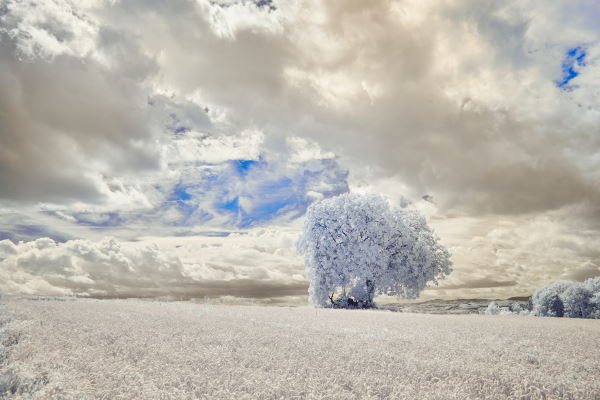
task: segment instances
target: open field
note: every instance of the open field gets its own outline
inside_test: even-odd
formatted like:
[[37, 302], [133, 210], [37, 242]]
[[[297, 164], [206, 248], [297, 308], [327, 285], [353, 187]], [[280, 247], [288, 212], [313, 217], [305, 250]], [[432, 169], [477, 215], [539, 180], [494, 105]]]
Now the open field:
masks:
[[213, 305], [132, 301], [37, 301], [6, 298], [0, 301], [0, 332], [5, 346], [0, 361], [0, 389], [8, 399], [275, 399], [281, 398], [334, 399], [368, 398], [373, 399], [554, 399], [600, 399], [600, 321], [509, 316], [412, 314], [383, 311], [341, 310]]

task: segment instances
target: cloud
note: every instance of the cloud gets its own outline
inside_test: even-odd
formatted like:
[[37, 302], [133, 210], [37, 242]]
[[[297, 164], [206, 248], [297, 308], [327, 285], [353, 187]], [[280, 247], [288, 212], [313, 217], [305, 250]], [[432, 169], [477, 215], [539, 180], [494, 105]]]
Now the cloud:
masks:
[[0, 39], [0, 79], [3, 89], [0, 95], [0, 107], [3, 116], [0, 128], [0, 181], [3, 199], [30, 203], [37, 201], [61, 202], [84, 201], [92, 203], [103, 201], [105, 186], [102, 177], [156, 168], [158, 149], [151, 142], [154, 130], [146, 124], [145, 98], [132, 79], [115, 74], [99, 65], [66, 55], [58, 55], [51, 61], [39, 60], [19, 61], [16, 46], [4, 33]]
[[68, 240], [67, 237], [62, 234], [57, 232], [53, 232], [43, 225], [27, 225], [15, 223], [7, 227], [5, 231], [0, 231], [0, 240], [8, 239], [15, 243], [22, 241], [26, 241], [42, 237], [49, 237], [59, 242], [64, 242]]
[[2, 241], [2, 291], [9, 294], [50, 294], [96, 296], [117, 296], [134, 289], [140, 296], [160, 294], [162, 284], [178, 286], [186, 280], [181, 262], [175, 258], [168, 258], [155, 248], [150, 247], [134, 250], [122, 248], [118, 240], [108, 239], [98, 243], [82, 240], [75, 240], [60, 244], [47, 237], [30, 242], [22, 242], [16, 245], [9, 241]]
[[[7, 3], [0, 13], [0, 203], [14, 215], [27, 215], [26, 223], [1, 215], [3, 237], [29, 241], [37, 236], [97, 238], [106, 233], [134, 240], [142, 235], [178, 235], [285, 224], [301, 214], [309, 202], [347, 190], [384, 192], [399, 202], [414, 199], [447, 234], [458, 259], [456, 276], [448, 285], [469, 285], [489, 279], [487, 288], [454, 288], [476, 294], [507, 293], [515, 288], [494, 286], [494, 282], [518, 282], [518, 290], [529, 291], [534, 282], [566, 276], [587, 276], [597, 271], [588, 242], [600, 232], [600, 165], [597, 127], [600, 122], [597, 6], [585, 3], [510, 1], [490, 4], [477, 1], [300, 0], [263, 2], [239, 1], [177, 0], [169, 2], [52, 0], [37, 4], [26, 2]], [[520, 238], [501, 251], [494, 247], [505, 233]], [[566, 239], [550, 249], [543, 242]], [[420, 201], [427, 194], [435, 204]]]
[[0, 293], [17, 295], [71, 295], [101, 298], [152, 297], [166, 297], [181, 299], [228, 296], [263, 299], [289, 297], [288, 301], [297, 301], [300, 295], [305, 301], [308, 284], [303, 275], [303, 264], [294, 253], [295, 234], [285, 230], [260, 230], [230, 238], [217, 237], [163, 238], [141, 242], [123, 242], [113, 238], [106, 238], [100, 241], [72, 240], [60, 244], [48, 238], [15, 244], [8, 240], [0, 240]]
[[596, 245], [600, 237], [598, 230], [586, 230], [582, 233], [582, 225], [573, 219], [574, 209], [557, 211], [546, 215], [522, 216], [518, 218], [499, 218], [492, 216], [476, 218], [468, 218], [460, 217], [432, 220], [432, 224], [453, 256], [454, 266], [453, 274], [440, 283], [439, 287], [426, 290], [423, 294], [424, 298], [441, 297], [451, 298], [456, 297], [505, 298], [517, 295], [529, 295], [537, 288], [557, 280], [575, 280], [582, 281], [590, 277], [600, 276], [599, 252]]
[[[372, 2], [298, 0], [265, 7], [252, 2], [175, 1], [164, 5], [142, 2], [91, 3], [72, 16], [73, 3], [56, 1], [39, 8], [11, 5], [3, 18], [11, 28], [4, 45], [12, 44], [37, 67], [26, 78], [19, 75], [32, 68], [16, 67], [18, 81], [32, 81], [39, 101], [26, 101], [28, 115], [41, 118], [44, 104], [66, 104], [54, 110], [56, 126], [49, 137], [69, 139], [75, 153], [97, 162], [63, 171], [59, 157], [53, 156], [22, 185], [15, 177], [27, 173], [26, 163], [32, 164], [33, 145], [44, 136], [40, 131], [9, 151], [25, 155], [13, 168], [3, 168], [12, 193], [25, 197], [39, 173], [50, 179], [37, 179], [39, 196], [59, 192], [90, 199], [103, 184], [98, 175], [117, 176], [116, 170], [151, 167], [156, 158], [156, 137], [149, 132], [162, 129], [181, 134], [197, 125], [238, 132], [254, 127], [267, 134], [266, 145], [281, 149], [282, 138], [291, 135], [312, 138], [328, 149], [334, 149], [348, 168], [359, 169], [367, 163], [378, 176], [392, 177], [419, 192], [432, 194], [444, 210], [478, 213], [516, 214], [552, 210], [584, 200], [598, 202], [598, 179], [591, 172], [596, 163], [591, 147], [597, 140], [593, 134], [598, 118], [593, 81], [599, 30], [591, 24], [571, 25], [563, 36], [549, 35], [565, 22], [564, 15], [584, 19], [587, 10], [554, 2], [544, 7], [516, 2], [489, 5], [466, 0], [455, 2], [376, 1]], [[565, 54], [585, 47], [587, 68], [578, 71], [579, 89], [569, 98], [553, 84], [563, 76]], [[159, 93], [172, 93], [180, 104], [159, 126], [142, 114], [155, 112], [132, 100], [146, 96], [164, 105]], [[86, 103], [59, 99], [52, 103], [46, 94], [61, 92], [47, 82], [60, 82], [73, 90], [71, 98], [106, 99], [106, 106], [88, 109]], [[96, 127], [102, 114], [115, 126]], [[36, 77], [51, 74], [59, 77], [42, 84]], [[69, 121], [85, 116], [85, 125]], [[209, 112], [195, 115], [194, 106]], [[208, 120], [220, 121], [218, 128]], [[86, 82], [84, 88], [74, 82]]]
[[[118, 194], [128, 198], [112, 207], [49, 207], [44, 213], [97, 229], [143, 226], [147, 229], [164, 228], [177, 232], [176, 227], [197, 228], [201, 231], [210, 228], [245, 228], [273, 223], [282, 223], [302, 216], [309, 204], [316, 200], [348, 191], [347, 172], [340, 167], [333, 154], [322, 152], [318, 145], [299, 138], [290, 138], [288, 148], [280, 153], [267, 152], [263, 147], [263, 135], [259, 132], [244, 132], [240, 135], [215, 137], [194, 131], [175, 133], [178, 137], [167, 150], [169, 163], [143, 180], [122, 178], [107, 181], [115, 198]], [[139, 202], [133, 201], [138, 193], [141, 197]], [[124, 209], [126, 203], [133, 205]]]
[[[451, 4], [377, 1], [368, 3], [303, 1], [279, 4], [276, 11], [261, 19], [249, 18], [260, 13], [249, 5], [215, 9], [205, 5], [201, 12], [214, 15], [210, 22], [214, 34], [201, 42], [182, 43], [182, 47], [197, 46], [209, 53], [214, 41], [224, 45], [227, 62], [218, 54], [214, 58], [188, 59], [197, 74], [179, 73], [176, 45], [160, 65], [181, 93], [191, 93], [201, 87], [204, 97], [226, 108], [233, 120], [257, 122], [273, 135], [301, 132], [334, 149], [359, 170], [363, 164], [374, 166], [377, 174], [392, 176], [421, 192], [433, 193], [443, 207], [464, 212], [512, 214], [551, 210], [583, 200], [598, 200], [598, 182], [589, 173], [593, 155], [581, 147], [582, 142], [595, 141], [593, 133], [598, 113], [583, 111], [573, 99], [565, 98], [553, 84], [561, 75], [562, 59], [566, 51], [584, 41], [596, 44], [598, 31], [587, 29], [548, 41], [546, 30], [563, 22], [557, 18], [555, 7], [549, 11], [521, 7], [515, 2], [494, 6], [464, 1]], [[163, 41], [175, 42], [173, 34], [165, 30]], [[245, 59], [243, 66], [228, 61], [232, 59]], [[583, 92], [592, 93], [594, 86], [581, 87]], [[154, 31], [142, 40], [153, 42]], [[571, 117], [585, 112], [589, 119]], [[589, 98], [585, 105], [598, 107]]]

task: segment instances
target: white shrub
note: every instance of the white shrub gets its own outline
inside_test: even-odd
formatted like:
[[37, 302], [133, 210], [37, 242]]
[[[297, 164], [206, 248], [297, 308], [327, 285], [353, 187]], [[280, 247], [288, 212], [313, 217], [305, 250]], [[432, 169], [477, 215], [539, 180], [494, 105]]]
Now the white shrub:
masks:
[[591, 297], [590, 302], [590, 313], [589, 317], [591, 318], [600, 319], [600, 292], [597, 292]]
[[485, 314], [492, 315], [499, 315], [501, 311], [499, 307], [497, 306], [496, 302], [491, 302], [488, 306], [485, 311]]
[[514, 302], [510, 307], [510, 309], [513, 313], [520, 314], [523, 310], [521, 304], [517, 302]]
[[575, 318], [589, 318], [590, 312], [590, 300], [592, 296], [591, 292], [584, 284], [577, 282], [573, 282], [571, 286], [566, 289], [561, 295], [564, 306], [564, 317]]
[[533, 306], [532, 315], [543, 316], [562, 317], [564, 313], [564, 307], [562, 299], [560, 295], [570, 286], [571, 282], [565, 281], [559, 281], [550, 285], [539, 288], [535, 291], [532, 297], [532, 302]]
[[567, 317], [574, 318], [600, 318], [600, 277], [586, 280], [584, 283], [568, 281], [559, 281], [547, 286], [543, 286], [535, 291], [532, 297], [532, 302], [533, 306], [532, 315], [541, 316]]

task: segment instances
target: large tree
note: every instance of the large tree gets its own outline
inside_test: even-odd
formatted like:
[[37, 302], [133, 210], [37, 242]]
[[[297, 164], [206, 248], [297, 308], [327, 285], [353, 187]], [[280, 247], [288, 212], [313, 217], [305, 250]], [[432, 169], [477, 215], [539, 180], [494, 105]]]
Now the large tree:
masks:
[[381, 294], [391, 295], [407, 298], [416, 298], [429, 283], [436, 283], [451, 272], [450, 255], [428, 226], [424, 217], [414, 209], [391, 207], [385, 199], [377, 195], [344, 194], [314, 203], [308, 209], [302, 235], [298, 245], [299, 251], [304, 254], [309, 284], [309, 294], [312, 302], [323, 306], [328, 304], [346, 307], [371, 307], [375, 296]]

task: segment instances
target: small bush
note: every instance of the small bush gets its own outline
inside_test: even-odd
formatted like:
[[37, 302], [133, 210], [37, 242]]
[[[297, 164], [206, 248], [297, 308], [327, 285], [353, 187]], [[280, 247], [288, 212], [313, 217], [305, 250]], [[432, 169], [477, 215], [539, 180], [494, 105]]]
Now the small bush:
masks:
[[499, 307], [497, 306], [496, 302], [491, 302], [488, 306], [485, 311], [485, 314], [492, 315], [499, 315], [501, 311]]

